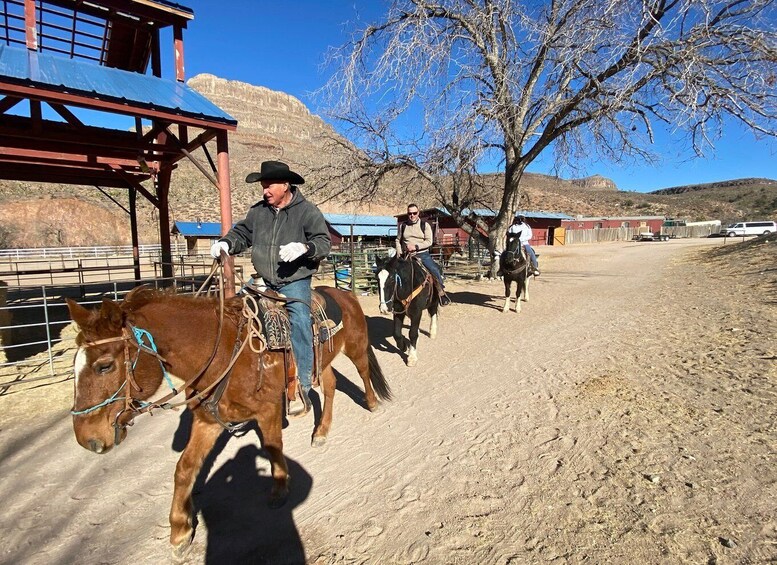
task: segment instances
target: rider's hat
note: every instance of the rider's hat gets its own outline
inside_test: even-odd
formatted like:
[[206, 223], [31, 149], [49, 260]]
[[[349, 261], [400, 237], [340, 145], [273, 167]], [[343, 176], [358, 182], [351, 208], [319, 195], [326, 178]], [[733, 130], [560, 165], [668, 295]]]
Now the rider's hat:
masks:
[[524, 221], [526, 220], [525, 215], [524, 215], [521, 213], [516, 213], [515, 218], [515, 219], [520, 221]]
[[247, 184], [264, 180], [289, 182], [298, 185], [304, 184], [304, 178], [295, 172], [291, 171], [286, 163], [278, 161], [265, 161], [261, 163], [260, 172], [252, 172], [246, 178]]

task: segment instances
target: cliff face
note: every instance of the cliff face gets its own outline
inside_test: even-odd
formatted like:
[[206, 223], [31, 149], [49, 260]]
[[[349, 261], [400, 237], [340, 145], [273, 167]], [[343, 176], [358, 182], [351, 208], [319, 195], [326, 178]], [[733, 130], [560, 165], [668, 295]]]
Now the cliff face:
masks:
[[238, 120], [238, 129], [233, 138], [239, 143], [246, 143], [260, 149], [264, 146], [266, 153], [262, 155], [261, 161], [274, 157], [278, 159], [284, 158], [288, 160], [304, 160], [314, 149], [322, 135], [327, 134], [334, 135], [334, 130], [320, 118], [312, 114], [303, 103], [291, 95], [237, 81], [231, 81], [208, 74], [200, 74], [189, 80], [188, 84]]
[[610, 179], [599, 175], [594, 175], [586, 178], [571, 180], [572, 184], [578, 188], [585, 190], [598, 190], [617, 191], [618, 189], [617, 185]]

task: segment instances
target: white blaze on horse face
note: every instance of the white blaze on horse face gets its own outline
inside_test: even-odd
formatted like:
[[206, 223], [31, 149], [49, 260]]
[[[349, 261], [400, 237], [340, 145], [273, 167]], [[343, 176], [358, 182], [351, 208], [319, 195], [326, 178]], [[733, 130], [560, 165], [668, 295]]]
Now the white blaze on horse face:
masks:
[[87, 356], [87, 349], [84, 347], [79, 347], [74, 360], [74, 373], [75, 385], [74, 400], [76, 401], [74, 405], [77, 405], [77, 396], [79, 388], [79, 375], [85, 370], [88, 365]]
[[379, 292], [379, 298], [380, 302], [379, 309], [382, 314], [387, 314], [388, 310], [386, 302], [385, 292], [384, 287], [389, 275], [388, 270], [382, 269], [378, 274], [377, 278], [379, 282], [378, 288]]

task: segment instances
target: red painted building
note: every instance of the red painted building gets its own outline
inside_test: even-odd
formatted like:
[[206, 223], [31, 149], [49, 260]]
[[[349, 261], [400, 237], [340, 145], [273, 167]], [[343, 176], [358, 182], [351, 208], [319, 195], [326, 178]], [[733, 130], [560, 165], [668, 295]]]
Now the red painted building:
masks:
[[[421, 218], [432, 225], [436, 245], [470, 245], [470, 236], [467, 231], [458, 226], [455, 220], [446, 211], [439, 208], [432, 208], [419, 211]], [[545, 245], [553, 245], [557, 233], [562, 226], [562, 222], [572, 217], [559, 213], [539, 211], [520, 211], [526, 218], [526, 222], [532, 229], [532, 246]], [[487, 209], [464, 210], [466, 216], [473, 219], [468, 221], [474, 226], [474, 218], [477, 217], [483, 220], [490, 227], [497, 213]], [[488, 234], [480, 228], [475, 228], [478, 235], [477, 245], [487, 246]], [[407, 214], [396, 215], [398, 225], [407, 220]]]
[[662, 225], [665, 219], [664, 216], [632, 216], [630, 217], [579, 217], [562, 221], [561, 226], [567, 230], [582, 230], [610, 228], [631, 228], [640, 231], [649, 231], [653, 233], [660, 233]]

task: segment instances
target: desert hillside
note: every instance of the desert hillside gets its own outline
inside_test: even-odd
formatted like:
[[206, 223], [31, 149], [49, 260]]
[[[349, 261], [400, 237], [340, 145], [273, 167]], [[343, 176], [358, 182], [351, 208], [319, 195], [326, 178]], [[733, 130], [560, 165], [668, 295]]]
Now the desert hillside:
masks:
[[[322, 166], [336, 167], [343, 156], [332, 151], [326, 139], [339, 137], [332, 127], [310, 111], [295, 97], [261, 87], [204, 74], [191, 78], [188, 83], [237, 119], [240, 125], [229, 141], [234, 218], [240, 218], [257, 198], [256, 186], [246, 184], [243, 179], [265, 159], [282, 159], [309, 179], [306, 192], [316, 188], [316, 169]], [[620, 190], [611, 179], [596, 175], [581, 179], [563, 179], [551, 176], [527, 173], [522, 180], [526, 196], [523, 208], [587, 216], [628, 215], [662, 215], [693, 220], [719, 219], [725, 222], [746, 218], [777, 218], [777, 181], [768, 179], [741, 179], [688, 187], [676, 187], [645, 194]], [[127, 197], [123, 190], [100, 191], [92, 187], [48, 185], [0, 180], [0, 246], [17, 247], [129, 243], [129, 230], [126, 215], [110, 198], [125, 205]], [[172, 221], [217, 221], [219, 212], [218, 193], [191, 162], [183, 160], [173, 175], [170, 199]], [[348, 191], [336, 198], [319, 190], [312, 195], [325, 212], [350, 212], [368, 214], [393, 214], [402, 210], [410, 197], [424, 207], [438, 205], [428, 192], [413, 193], [413, 187], [389, 185], [367, 202], [356, 201]], [[142, 199], [138, 199], [139, 228], [142, 242], [157, 241], [157, 213]], [[485, 182], [491, 188], [484, 205], [497, 207], [502, 180], [501, 175], [486, 175]], [[207, 167], [207, 158], [201, 149], [194, 156]], [[340, 137], [343, 142], [341, 152], [356, 150]], [[209, 147], [210, 154], [215, 155], [215, 147]]]

